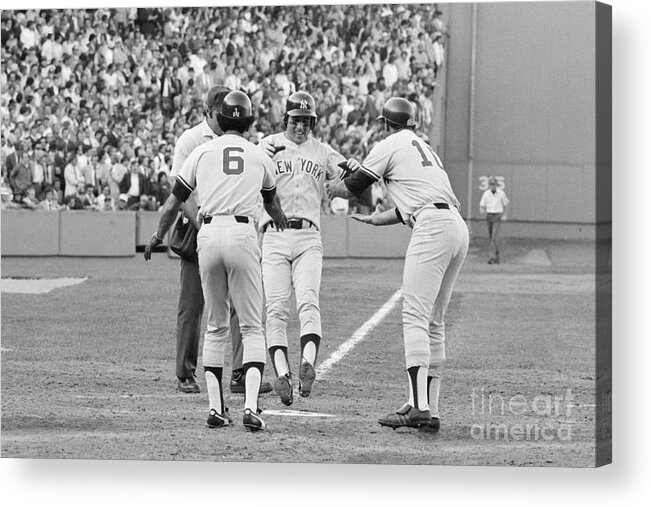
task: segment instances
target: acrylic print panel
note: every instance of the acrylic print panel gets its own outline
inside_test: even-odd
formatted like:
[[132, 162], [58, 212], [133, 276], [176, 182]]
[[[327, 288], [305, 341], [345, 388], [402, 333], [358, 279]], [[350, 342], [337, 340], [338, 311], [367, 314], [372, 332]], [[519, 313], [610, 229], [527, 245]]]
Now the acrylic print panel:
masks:
[[[292, 406], [285, 406], [274, 392], [259, 395], [266, 431], [250, 434], [243, 426], [244, 395], [231, 392], [231, 345], [227, 346], [223, 373], [224, 401], [235, 423], [226, 428], [207, 428], [209, 404], [201, 347], [196, 371], [199, 393], [178, 391], [175, 360], [180, 261], [160, 248], [146, 264], [141, 251], [153, 231], [138, 228], [149, 221], [121, 216], [119, 233], [109, 217], [93, 218], [92, 211], [59, 210], [54, 240], [45, 247], [38, 226], [25, 228], [27, 209], [21, 211], [14, 174], [3, 189], [2, 354], [2, 457], [256, 462], [594, 467], [610, 462], [610, 301], [610, 8], [602, 4], [571, 2], [549, 4], [532, 2], [198, 8], [3, 11], [3, 108], [7, 158], [38, 157], [52, 145], [53, 175], [65, 178], [64, 158], [77, 149], [89, 154], [89, 183], [101, 186], [103, 163], [113, 168], [119, 156], [154, 173], [171, 170], [174, 146], [183, 130], [203, 121], [205, 92], [217, 81], [249, 93], [256, 121], [246, 137], [253, 142], [284, 129], [285, 98], [295, 90], [307, 90], [316, 101], [315, 135], [345, 156], [362, 160], [384, 135], [375, 120], [388, 97], [401, 96], [413, 103], [416, 131], [436, 155], [419, 144], [419, 164], [442, 162], [470, 233], [470, 248], [445, 314], [446, 360], [440, 371], [439, 432], [404, 426], [394, 430], [377, 423], [410, 400], [403, 336], [403, 272], [412, 230], [401, 224], [373, 228], [347, 216], [355, 212], [369, 214], [377, 202], [391, 211], [391, 190], [379, 184], [370, 198], [322, 205], [320, 221], [324, 256], [320, 292], [322, 337], [316, 361], [316, 377], [309, 398], [298, 395], [301, 334], [294, 296], [289, 300], [288, 355], [295, 391]], [[480, 203], [493, 178], [510, 201], [500, 219], [489, 227], [500, 232], [491, 246]], [[268, 356], [262, 380], [274, 384], [277, 378]], [[125, 193], [107, 179], [116, 200]], [[498, 247], [500, 263], [486, 263]], [[122, 246], [117, 257], [110, 241]], [[86, 225], [61, 229], [61, 223]]]

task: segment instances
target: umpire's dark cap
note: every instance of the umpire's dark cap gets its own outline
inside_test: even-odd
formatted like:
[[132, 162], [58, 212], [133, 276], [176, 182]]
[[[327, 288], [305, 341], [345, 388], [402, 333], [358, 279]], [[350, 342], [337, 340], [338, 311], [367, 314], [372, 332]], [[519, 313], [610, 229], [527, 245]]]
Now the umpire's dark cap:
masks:
[[222, 102], [226, 96], [231, 90], [224, 86], [219, 85], [215, 86], [208, 91], [205, 104], [208, 109], [215, 107], [221, 107]]

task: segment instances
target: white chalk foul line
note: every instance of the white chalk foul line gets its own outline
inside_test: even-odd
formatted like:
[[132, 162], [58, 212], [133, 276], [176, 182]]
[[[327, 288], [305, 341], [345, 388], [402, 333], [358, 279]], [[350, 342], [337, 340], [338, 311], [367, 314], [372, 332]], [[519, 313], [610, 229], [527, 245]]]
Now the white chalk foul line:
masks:
[[329, 358], [322, 362], [316, 369], [317, 379], [321, 379], [325, 377], [332, 367], [342, 359], [378, 325], [384, 318], [395, 306], [402, 296], [402, 292], [399, 288], [391, 297], [376, 313], [359, 328], [355, 332], [351, 337], [339, 346], [339, 348], [332, 353]]
[[321, 418], [331, 418], [335, 417], [334, 415], [322, 413], [304, 411], [292, 410], [271, 410], [263, 409], [263, 415], [271, 415], [293, 417]]

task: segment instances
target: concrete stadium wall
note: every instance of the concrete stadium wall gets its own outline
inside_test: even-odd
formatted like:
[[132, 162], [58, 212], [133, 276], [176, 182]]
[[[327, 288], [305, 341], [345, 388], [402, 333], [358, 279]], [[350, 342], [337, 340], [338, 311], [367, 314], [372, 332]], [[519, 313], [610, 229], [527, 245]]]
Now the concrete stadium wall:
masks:
[[411, 234], [411, 229], [404, 225], [398, 224], [389, 226], [375, 227], [352, 220], [348, 218], [347, 249], [347, 253], [349, 257], [358, 257], [399, 258], [404, 257]]
[[55, 256], [59, 254], [59, 241], [60, 213], [56, 212], [25, 210], [3, 210], [0, 215], [1, 233], [1, 256]]
[[[597, 238], [598, 227], [593, 224], [538, 222], [521, 222], [507, 221], [502, 223], [499, 235], [503, 238], [525, 238], [548, 239], [557, 239], [577, 241], [595, 241]], [[486, 220], [474, 219], [468, 222], [471, 238], [481, 237], [488, 238]], [[606, 232], [610, 234], [610, 226], [606, 226]]]
[[21, 210], [3, 210], [1, 214], [1, 256], [62, 256], [85, 257], [115, 257], [134, 256], [136, 252], [138, 224], [143, 223], [148, 228], [153, 217], [146, 217], [144, 212], [126, 212], [104, 213], [84, 211], [43, 211]]
[[[157, 227], [161, 214], [150, 212], [125, 212], [105, 213], [78, 211], [45, 212], [26, 210], [3, 210], [1, 215], [2, 235], [2, 256], [36, 256], [117, 257], [134, 256], [137, 248], [146, 244]], [[404, 226], [375, 227], [359, 223], [345, 216], [323, 216], [322, 221], [322, 236], [325, 257], [333, 258], [354, 257], [381, 258], [399, 258], [404, 256], [410, 236], [410, 229]], [[165, 239], [164, 246], [169, 245], [169, 234]], [[178, 257], [169, 249], [169, 257]]]
[[478, 204], [490, 175], [503, 177], [505, 190], [512, 203], [508, 212], [509, 220], [528, 223], [513, 229], [523, 229], [537, 222], [538, 235], [554, 237], [555, 230], [564, 235], [568, 230], [611, 221], [610, 202], [604, 202], [607, 211], [597, 219], [596, 183], [597, 179], [597, 57], [596, 3], [591, 2], [498, 2], [471, 4], [446, 4], [446, 12], [451, 35], [447, 45], [445, 135], [442, 156], [454, 189], [462, 205], [462, 215], [472, 220], [481, 219]]
[[[35, 256], [122, 257], [135, 256], [137, 248], [144, 247], [157, 227], [161, 214], [149, 212], [128, 212], [102, 213], [79, 211], [46, 212], [25, 210], [4, 210], [1, 215], [1, 256]], [[357, 222], [345, 216], [324, 216], [321, 220], [321, 230], [325, 258], [404, 258], [412, 230], [402, 225], [375, 227]], [[611, 237], [610, 224], [598, 228], [593, 224], [571, 223], [545, 223], [508, 220], [504, 222], [500, 235], [506, 238], [539, 238], [594, 241], [598, 237]], [[468, 224], [472, 237], [486, 237], [486, 225], [483, 219], [471, 219]], [[162, 246], [170, 244], [168, 234]], [[168, 250], [169, 257], [178, 258], [172, 251]]]
[[[131, 257], [136, 255], [136, 249], [145, 245], [158, 225], [159, 213], [141, 212], [97, 213], [81, 211], [57, 211], [4, 210], [2, 214], [2, 257], [58, 256], [79, 257]], [[357, 222], [345, 216], [323, 216], [321, 220], [321, 235], [323, 242], [323, 255], [327, 258], [401, 258], [405, 256], [412, 230], [403, 225], [393, 225], [386, 227], [375, 227]], [[505, 221], [499, 234], [505, 238], [539, 238], [594, 241], [597, 237], [611, 237], [610, 224], [597, 229], [595, 224], [547, 222]], [[468, 220], [471, 237], [486, 237], [486, 222], [481, 219]], [[174, 252], [168, 250], [169, 257], [179, 258]], [[168, 234], [162, 246], [170, 244]]]
[[346, 217], [336, 216], [321, 216], [321, 229], [322, 241], [324, 249], [324, 256], [334, 258], [343, 258], [348, 256], [348, 229], [349, 221]]
[[[140, 211], [136, 213], [136, 246], [143, 246], [147, 244], [151, 238], [153, 233], [157, 232], [158, 225], [161, 215], [160, 213], [149, 212], [145, 211]], [[169, 246], [169, 233], [163, 239], [163, 246]]]
[[59, 255], [64, 256], [112, 257], [133, 256], [136, 250], [136, 212], [127, 211], [107, 213], [80, 211], [65, 211], [60, 213], [60, 225], [59, 234], [60, 242]]

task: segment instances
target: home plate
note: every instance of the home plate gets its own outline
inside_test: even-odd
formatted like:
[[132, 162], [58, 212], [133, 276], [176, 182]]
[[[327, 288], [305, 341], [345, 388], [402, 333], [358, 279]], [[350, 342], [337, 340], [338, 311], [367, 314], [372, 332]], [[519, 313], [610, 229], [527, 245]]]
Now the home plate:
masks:
[[297, 417], [320, 418], [325, 418], [336, 417], [333, 415], [314, 412], [292, 410], [271, 410], [263, 409], [263, 415], [274, 415], [292, 417]]
[[63, 278], [51, 279], [29, 278], [2, 278], [1, 285], [1, 289], [2, 293], [26, 294], [44, 294], [58, 288], [80, 284], [87, 280], [87, 276], [83, 278]]

